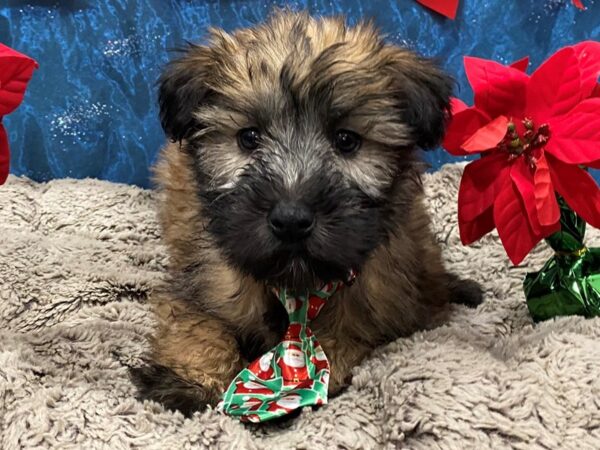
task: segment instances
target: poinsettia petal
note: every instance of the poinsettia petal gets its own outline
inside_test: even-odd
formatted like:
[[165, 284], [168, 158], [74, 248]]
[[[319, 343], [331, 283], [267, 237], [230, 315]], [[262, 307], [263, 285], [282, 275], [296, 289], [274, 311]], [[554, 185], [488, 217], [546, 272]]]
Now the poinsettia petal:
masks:
[[[533, 233], [537, 235], [548, 236], [548, 227], [554, 231], [560, 226], [560, 213], [553, 186], [550, 180], [549, 169], [544, 165], [546, 161], [542, 154], [538, 159], [535, 170], [529, 166], [524, 158], [521, 158], [512, 165], [510, 175], [521, 197], [523, 208], [527, 215], [529, 224]], [[540, 158], [543, 162], [541, 163], [542, 169], [538, 175]]]
[[558, 51], [548, 59], [531, 75], [531, 79], [527, 89], [527, 101], [526, 114], [538, 123], [546, 122], [548, 118], [563, 115], [570, 111], [581, 99], [581, 77], [577, 58], [574, 49], [567, 47]]
[[566, 116], [554, 118], [548, 121], [551, 135], [546, 146], [546, 151], [562, 161], [571, 164], [586, 164], [600, 159], [600, 97], [582, 101]]
[[518, 190], [510, 178], [509, 178], [498, 195], [493, 207], [494, 215], [494, 220], [499, 235], [507, 254], [514, 265], [518, 265], [538, 242], [543, 238], [539, 235], [536, 235], [531, 228]]
[[596, 84], [591, 93], [590, 97], [600, 97], [600, 83]]
[[498, 62], [472, 57], [465, 57], [464, 61], [466, 73], [475, 95], [475, 106], [485, 112], [492, 118], [502, 115], [520, 117], [525, 106], [526, 90], [529, 79], [528, 75], [517, 69], [497, 63]]
[[468, 155], [465, 151], [461, 149], [461, 145], [476, 131], [487, 123], [490, 119], [482, 112], [476, 108], [471, 107], [453, 115], [447, 128], [442, 146], [450, 153], [456, 156]]
[[0, 121], [0, 185], [4, 184], [8, 176], [9, 171], [10, 155], [7, 135], [3, 125]]
[[455, 19], [457, 10], [458, 8], [459, 0], [417, 0], [417, 2], [450, 19]]
[[567, 164], [549, 155], [547, 157], [551, 170], [552, 181], [557, 191], [564, 199], [571, 208], [589, 224], [596, 228], [600, 228], [600, 190], [591, 175], [584, 170], [572, 165]]
[[469, 153], [476, 153], [491, 149], [495, 147], [503, 140], [507, 133], [507, 129], [509, 120], [506, 116], [500, 116], [487, 124], [476, 131], [461, 147], [465, 151]]
[[581, 75], [581, 80], [582, 98], [586, 98], [592, 93], [598, 82], [598, 79], [600, 75], [600, 42], [590, 41], [585, 41], [571, 47], [575, 53], [579, 63], [579, 67]]
[[543, 239], [559, 231], [560, 231], [561, 227], [560, 220], [555, 223], [550, 225], [542, 226], [541, 228], [541, 232], [540, 236], [542, 240]]
[[493, 211], [493, 207], [490, 207], [475, 219], [471, 221], [459, 221], [459, 230], [461, 241], [464, 245], [468, 245], [480, 239], [481, 237], [490, 232], [495, 228]]
[[582, 2], [582, 0], [572, 0], [574, 5], [578, 8], [582, 10], [586, 9]]
[[469, 108], [467, 104], [460, 99], [452, 96], [450, 104], [450, 108], [452, 112], [452, 114], [457, 114]]
[[537, 216], [541, 225], [546, 226], [556, 224], [560, 219], [560, 211], [550, 173], [550, 169], [547, 162], [546, 156], [542, 153], [537, 159], [535, 164], [536, 168], [533, 176], [534, 184], [535, 201], [537, 212]]
[[473, 220], [483, 213], [493, 205], [496, 195], [508, 176], [509, 166], [507, 155], [499, 153], [481, 158], [468, 164], [464, 170], [460, 185], [458, 199], [458, 212], [459, 222], [468, 222]]
[[537, 215], [535, 192], [533, 173], [526, 163], [524, 158], [518, 158], [511, 167], [510, 176], [521, 198], [523, 210], [527, 214], [527, 219], [533, 233], [538, 235], [541, 231], [541, 227]]
[[523, 72], [525, 72], [529, 64], [529, 58], [528, 56], [520, 59], [514, 62], [509, 66], [513, 68], [514, 68]]
[[0, 43], [0, 116], [9, 114], [20, 104], [24, 96], [25, 90], [28, 83], [37, 64], [34, 60]]

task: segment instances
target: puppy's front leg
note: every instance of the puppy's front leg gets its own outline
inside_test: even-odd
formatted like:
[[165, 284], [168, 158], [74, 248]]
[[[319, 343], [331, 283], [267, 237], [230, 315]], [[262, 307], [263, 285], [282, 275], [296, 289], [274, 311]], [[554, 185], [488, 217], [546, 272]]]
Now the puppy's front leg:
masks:
[[317, 335], [320, 343], [329, 361], [331, 369], [328, 392], [329, 396], [335, 396], [344, 388], [350, 384], [352, 377], [352, 369], [360, 363], [372, 350], [372, 348], [362, 343], [345, 336], [335, 336], [326, 334], [323, 336]]
[[193, 311], [181, 301], [164, 295], [155, 300], [157, 316], [159, 320], [159, 329], [153, 343], [153, 360], [150, 365], [132, 370], [132, 376], [140, 391], [142, 397], [154, 400], [173, 410], [179, 410], [186, 415], [191, 415], [194, 411], [203, 409], [208, 405], [215, 406], [224, 390], [235, 376], [242, 368], [243, 362], [238, 349], [237, 341], [222, 321], [205, 313]]

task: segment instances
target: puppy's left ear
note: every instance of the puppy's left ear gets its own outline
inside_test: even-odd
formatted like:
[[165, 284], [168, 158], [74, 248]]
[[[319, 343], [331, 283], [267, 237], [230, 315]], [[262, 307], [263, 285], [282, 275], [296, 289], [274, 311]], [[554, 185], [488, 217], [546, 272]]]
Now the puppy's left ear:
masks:
[[397, 85], [395, 90], [404, 121], [412, 128], [415, 145], [425, 150], [434, 148], [440, 143], [444, 136], [446, 124], [450, 117], [450, 102], [453, 91], [454, 80], [441, 69], [431, 60], [420, 57], [407, 50], [394, 47], [394, 52], [392, 68]]

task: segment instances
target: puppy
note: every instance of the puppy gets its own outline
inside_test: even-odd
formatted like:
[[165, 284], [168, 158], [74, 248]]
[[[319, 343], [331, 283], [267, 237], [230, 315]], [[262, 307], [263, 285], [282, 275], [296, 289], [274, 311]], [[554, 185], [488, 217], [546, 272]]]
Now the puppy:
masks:
[[429, 326], [451, 300], [476, 305], [482, 296], [476, 283], [460, 280], [445, 270], [424, 205], [418, 149], [434, 148], [444, 135], [453, 81], [431, 62], [401, 48], [385, 43], [369, 22], [347, 27], [341, 18], [312, 18], [306, 14], [278, 11], [263, 25], [228, 33], [213, 29], [208, 45], [190, 45], [179, 59], [170, 62], [160, 81], [159, 103], [162, 125], [171, 142], [162, 151], [155, 171], [162, 198], [159, 215], [170, 258], [170, 281], [153, 297], [159, 327], [153, 341], [153, 363], [133, 372], [141, 394], [187, 414], [216, 403], [234, 376], [249, 362], [277, 344], [287, 325], [286, 311], [272, 293], [271, 286], [310, 290], [325, 281], [344, 279], [351, 268], [361, 274], [355, 284], [332, 297], [311, 325], [331, 363], [330, 396], [350, 382], [351, 370], [380, 345]]

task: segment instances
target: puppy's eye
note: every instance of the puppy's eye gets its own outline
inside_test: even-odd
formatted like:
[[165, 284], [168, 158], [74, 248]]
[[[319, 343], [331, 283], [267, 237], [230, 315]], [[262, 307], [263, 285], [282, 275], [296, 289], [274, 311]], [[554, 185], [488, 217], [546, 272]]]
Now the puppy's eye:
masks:
[[350, 154], [356, 152], [360, 148], [362, 141], [360, 136], [356, 133], [352, 131], [348, 130], [341, 129], [336, 131], [334, 138], [334, 145], [337, 150], [343, 154]]
[[237, 135], [237, 139], [239, 147], [243, 150], [248, 151], [252, 151], [258, 148], [260, 141], [261, 134], [257, 128], [246, 128], [239, 131]]

